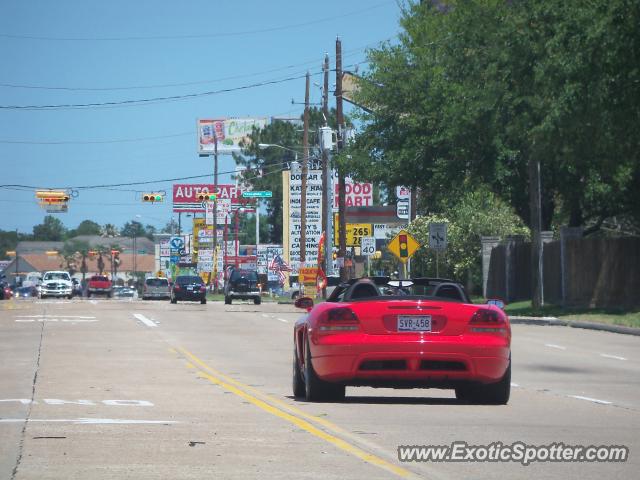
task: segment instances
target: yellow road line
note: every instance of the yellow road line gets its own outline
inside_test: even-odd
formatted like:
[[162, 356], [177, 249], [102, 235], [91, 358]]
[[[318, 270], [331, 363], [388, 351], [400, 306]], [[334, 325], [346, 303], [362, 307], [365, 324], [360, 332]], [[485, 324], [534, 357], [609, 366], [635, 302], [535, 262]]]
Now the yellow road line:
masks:
[[[188, 357], [196, 364], [211, 373], [205, 372], [201, 370], [199, 374], [202, 378], [206, 378], [211, 382], [244, 399], [261, 409], [288, 422], [313, 435], [362, 460], [403, 478], [415, 477], [415, 475], [403, 468], [393, 464], [350, 443], [330, 433], [324, 431], [315, 426], [309, 421], [287, 412], [253, 395], [249, 391], [254, 392], [264, 397], [265, 395], [251, 387], [235, 380], [214, 370], [190, 352], [183, 348], [177, 349]], [[309, 415], [272, 397], [266, 396], [271, 400], [293, 411], [299, 411], [303, 416], [319, 423], [337, 433], [342, 429], [323, 419]]]

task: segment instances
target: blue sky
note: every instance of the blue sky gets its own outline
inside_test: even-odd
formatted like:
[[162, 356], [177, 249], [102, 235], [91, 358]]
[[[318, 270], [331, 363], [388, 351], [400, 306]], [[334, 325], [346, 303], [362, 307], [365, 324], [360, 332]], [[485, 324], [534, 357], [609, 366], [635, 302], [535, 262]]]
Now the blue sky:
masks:
[[[334, 68], [335, 38], [341, 36], [345, 67], [365, 61], [365, 49], [394, 38], [398, 32], [399, 8], [395, 0], [366, 0], [310, 2], [292, 1], [220, 1], [114, 0], [99, 3], [76, 0], [44, 1], [3, 0], [0, 4], [0, 107], [100, 103], [183, 95], [232, 88], [303, 75], [309, 69], [313, 81], [321, 84], [320, 67], [326, 51]], [[181, 100], [129, 106], [53, 110], [0, 108], [0, 185], [12, 184], [54, 188], [112, 184], [176, 178], [212, 173], [212, 161], [196, 155], [196, 119], [229, 116], [299, 116], [303, 107], [290, 102], [304, 100], [304, 78], [271, 85]], [[145, 187], [141, 186], [83, 190], [70, 204], [68, 213], [57, 215], [68, 228], [75, 228], [84, 218], [121, 227], [126, 221], [137, 220], [162, 228], [172, 216], [170, 197], [172, 181]], [[0, 188], [0, 229], [30, 233], [34, 225], [41, 223], [46, 213], [36, 203], [33, 190]], [[139, 192], [166, 189], [169, 201], [161, 205], [141, 204]], [[231, 171], [234, 166], [230, 156], [220, 156], [220, 172]], [[312, 87], [311, 102], [320, 101], [320, 90]]]

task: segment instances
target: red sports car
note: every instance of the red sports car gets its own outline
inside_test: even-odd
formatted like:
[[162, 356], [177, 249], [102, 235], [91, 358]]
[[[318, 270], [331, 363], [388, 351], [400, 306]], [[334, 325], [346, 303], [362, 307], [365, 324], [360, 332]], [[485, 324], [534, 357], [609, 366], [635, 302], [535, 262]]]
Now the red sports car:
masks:
[[472, 304], [462, 285], [450, 280], [421, 278], [398, 281], [378, 277], [357, 279], [339, 285], [325, 302], [314, 305], [312, 298], [302, 297], [295, 302], [297, 307], [307, 309], [308, 313], [297, 321], [294, 328], [293, 394], [311, 401], [336, 400], [344, 398], [346, 386], [363, 386], [405, 388], [454, 388], [458, 399], [469, 403], [506, 404], [510, 397], [511, 362], [510, 344], [511, 334], [509, 319], [502, 309], [494, 304]]

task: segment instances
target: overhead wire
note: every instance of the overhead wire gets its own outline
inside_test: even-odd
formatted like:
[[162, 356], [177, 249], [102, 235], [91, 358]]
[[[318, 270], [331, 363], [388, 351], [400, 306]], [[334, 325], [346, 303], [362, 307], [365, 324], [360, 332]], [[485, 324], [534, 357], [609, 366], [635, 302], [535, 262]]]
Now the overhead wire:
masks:
[[104, 41], [144, 41], [167, 40], [194, 39], [228, 37], [250, 35], [273, 32], [304, 27], [321, 23], [325, 23], [333, 20], [365, 13], [379, 8], [390, 3], [395, 3], [395, 0], [388, 0], [370, 6], [364, 9], [360, 9], [328, 17], [287, 25], [234, 32], [224, 32], [204, 34], [142, 36], [112, 37], [55, 37], [47, 36], [0, 33], [0, 37], [16, 39], [52, 41], [93, 41], [97, 42]]

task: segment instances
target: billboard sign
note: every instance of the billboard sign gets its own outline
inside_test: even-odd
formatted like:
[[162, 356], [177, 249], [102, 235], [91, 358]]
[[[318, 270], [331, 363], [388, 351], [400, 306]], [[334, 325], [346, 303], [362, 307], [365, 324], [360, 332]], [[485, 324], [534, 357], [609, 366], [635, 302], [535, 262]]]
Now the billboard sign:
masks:
[[242, 206], [247, 200], [243, 199], [242, 194], [245, 190], [233, 184], [218, 184], [217, 192], [213, 184], [173, 184], [173, 212], [206, 213], [206, 201], [202, 201], [198, 199], [198, 194], [215, 192], [217, 194], [218, 208], [218, 217], [221, 218], [221, 212], [228, 208], [229, 211], [232, 206]]
[[[355, 182], [349, 177], [345, 177], [345, 203], [346, 207], [368, 207], [373, 206], [373, 185], [370, 183], [361, 183]], [[334, 177], [333, 181], [334, 189], [334, 200], [333, 207], [334, 211], [338, 211], [339, 193], [339, 184], [337, 172], [333, 172]]]
[[198, 119], [197, 124], [198, 150], [198, 154], [213, 154], [215, 151], [215, 144], [217, 140], [217, 149], [219, 153], [232, 152], [236, 152], [241, 151], [240, 142], [249, 142], [249, 136], [254, 128], [261, 129], [267, 125], [267, 118], [219, 118], [217, 119]]

